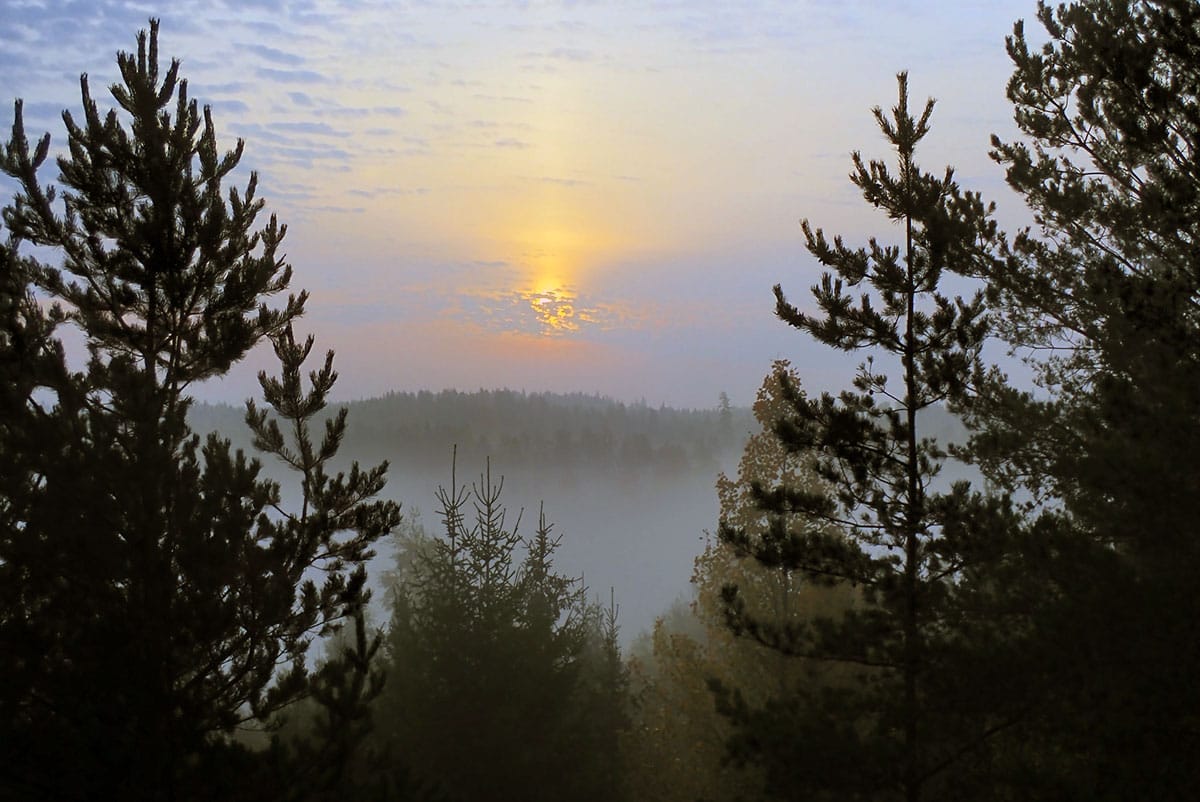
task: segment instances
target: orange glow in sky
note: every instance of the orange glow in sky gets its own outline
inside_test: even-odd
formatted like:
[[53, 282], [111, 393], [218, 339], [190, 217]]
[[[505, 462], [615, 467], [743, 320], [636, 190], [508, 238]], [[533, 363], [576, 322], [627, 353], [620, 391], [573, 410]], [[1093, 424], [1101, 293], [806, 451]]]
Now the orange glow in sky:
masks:
[[[914, 101], [937, 97], [932, 133], [917, 158], [927, 170], [954, 164], [963, 186], [1006, 204], [1002, 172], [986, 158], [991, 134], [1012, 138], [1004, 38], [1018, 18], [1033, 18], [1034, 0], [892, 3], [795, 1], [644, 3], [501, 0], [463, 5], [331, 1], [318, 4], [225, 4], [180, 0], [161, 10], [160, 50], [181, 60], [191, 97], [211, 106], [221, 148], [246, 140], [237, 184], [258, 171], [258, 194], [290, 229], [284, 248], [295, 270], [294, 288], [312, 291], [307, 321], [321, 346], [357, 356], [370, 370], [343, 370], [339, 391], [353, 397], [399, 389], [476, 388], [495, 375], [514, 388], [545, 390], [571, 376], [577, 390], [683, 406], [713, 406], [721, 390], [747, 404], [775, 359], [790, 358], [816, 384], [853, 374], [841, 356], [815, 348], [773, 318], [772, 284], [781, 283], [800, 301], [820, 271], [802, 247], [801, 217], [854, 243], [895, 234], [846, 181], [853, 149], [872, 159], [887, 155], [869, 109], [895, 102], [895, 72], [907, 68]], [[134, 3], [72, 4], [69, 25], [50, 2], [7, 5], [5, 57], [0, 68], [0, 130], [11, 126], [11, 98], [24, 97], [27, 131], [51, 131], [55, 148], [64, 145], [61, 110], [79, 107], [77, 75], [86, 71], [103, 113], [112, 102], [104, 88], [116, 78], [115, 51], [131, 49], [148, 13]], [[237, 401], [256, 388], [252, 367], [209, 395]], [[581, 367], [563, 370], [572, 353]]]

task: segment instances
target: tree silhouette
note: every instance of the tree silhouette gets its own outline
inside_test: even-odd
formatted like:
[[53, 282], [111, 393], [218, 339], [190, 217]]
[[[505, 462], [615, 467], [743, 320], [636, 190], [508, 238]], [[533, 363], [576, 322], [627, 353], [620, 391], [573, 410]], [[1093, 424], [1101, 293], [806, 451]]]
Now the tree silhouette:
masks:
[[[962, 520], [988, 508], [962, 484], [946, 495], [931, 488], [947, 451], [921, 433], [918, 414], [960, 393], [975, 370], [986, 329], [982, 297], [949, 299], [938, 290], [944, 271], [984, 259], [996, 228], [979, 196], [960, 191], [950, 170], [939, 176], [920, 172], [913, 152], [929, 130], [932, 101], [916, 117], [909, 112], [906, 74], [899, 74], [899, 102], [888, 114], [876, 107], [875, 119], [897, 156], [897, 172], [854, 153], [851, 179], [866, 200], [902, 226], [902, 245], [889, 246], [872, 239], [866, 248], [854, 249], [803, 222], [808, 251], [830, 270], [812, 290], [819, 314], [800, 310], [775, 286], [778, 317], [821, 342], [846, 351], [868, 350], [851, 390], [809, 398], [785, 372], [778, 377], [790, 410], [775, 432], [787, 450], [811, 457], [819, 482], [755, 487], [759, 504], [773, 516], [766, 531], [754, 532], [729, 520], [722, 523], [721, 540], [766, 565], [816, 584], [842, 584], [861, 589], [863, 601], [840, 615], [778, 625], [749, 611], [736, 585], [725, 588], [731, 626], [788, 655], [845, 665], [853, 680], [814, 689], [804, 698], [756, 709], [740, 703], [731, 711], [743, 734], [733, 743], [742, 755], [765, 764], [769, 791], [788, 799], [805, 793], [840, 798], [895, 796], [913, 800], [947, 794], [949, 772], [963, 755], [1006, 721], [979, 713], [966, 639], [961, 586], [970, 572], [973, 531]], [[897, 368], [900, 382], [892, 384], [883, 370]], [[864, 287], [857, 299], [847, 289]]]
[[[223, 189], [243, 151], [219, 152], [211, 113], [190, 99], [177, 62], [160, 71], [157, 20], [138, 36], [137, 52], [118, 54], [121, 82], [110, 88], [119, 109], [102, 115], [82, 76], [82, 120], [65, 111], [67, 154], [58, 158], [59, 187], [43, 185], [37, 175], [49, 152], [49, 136], [29, 145], [18, 100], [11, 139], [0, 155], [0, 168], [18, 183], [16, 198], [2, 213], [12, 241], [5, 253], [3, 363], [16, 380], [3, 397], [13, 425], [0, 426], [0, 506], [4, 511], [0, 545], [1, 740], [9, 749], [3, 783], [20, 797], [170, 799], [202, 795], [202, 786], [219, 784], [232, 730], [244, 722], [262, 722], [311, 690], [304, 656], [311, 641], [361, 605], [369, 545], [397, 521], [396, 505], [368, 500], [382, 487], [384, 467], [329, 478], [323, 470], [342, 438], [344, 419], [332, 424], [315, 450], [307, 429], [335, 379], [330, 357], [303, 393], [298, 372], [313, 343], [295, 344], [290, 326], [303, 310], [305, 293], [291, 296], [277, 309], [265, 301], [288, 288], [292, 270], [277, 252], [286, 229], [273, 218], [259, 228], [255, 175], [243, 191]], [[268, 405], [291, 424], [292, 445], [253, 407], [250, 416], [261, 445], [289, 461], [302, 475], [302, 512], [290, 515], [281, 505], [279, 486], [259, 478], [260, 466], [214, 435], [202, 443], [185, 424], [191, 384], [219, 376], [264, 338], [274, 339], [284, 378], [261, 377]], [[85, 372], [68, 373], [49, 325], [63, 319], [83, 331], [90, 356]], [[60, 256], [61, 266], [14, 256], [24, 242]], [[61, 305], [45, 316], [29, 305], [30, 289]]]
[[377, 709], [378, 732], [424, 781], [439, 784], [453, 799], [614, 799], [619, 780], [615, 773], [615, 728], [621, 724], [613, 709], [622, 689], [614, 619], [603, 620], [596, 606], [588, 603], [582, 581], [553, 571], [553, 556], [560, 542], [541, 513], [533, 536], [524, 538], [501, 501], [503, 481], [493, 479], [489, 468], [469, 487], [459, 486], [453, 473], [450, 487], [439, 489], [443, 535], [437, 538], [418, 537], [409, 554], [403, 549], [388, 641], [389, 661], [388, 685]]
[[1195, 763], [1199, 698], [1192, 677], [1200, 668], [1200, 614], [1194, 590], [1199, 541], [1200, 362], [1197, 308], [1200, 301], [1200, 174], [1197, 170], [1200, 122], [1200, 7], [1182, 0], [1135, 2], [1088, 0], [1055, 7], [1038, 3], [1047, 43], [1033, 47], [1019, 22], [1006, 44], [1015, 68], [1007, 89], [1023, 139], [1009, 143], [993, 137], [993, 158], [1006, 168], [1007, 180], [1033, 210], [1036, 226], [1018, 232], [998, 262], [978, 264], [1010, 345], [1028, 355], [1041, 389], [1036, 393], [1018, 391], [993, 372], [973, 402], [974, 453], [994, 483], [1024, 492], [1031, 501], [1023, 548], [1009, 557], [1027, 588], [1007, 605], [1027, 613], [1014, 632], [1028, 632], [1026, 680], [1037, 697], [1038, 719], [1023, 735], [1029, 751], [1055, 757], [1032, 785], [1020, 760], [1011, 779], [1030, 798], [1124, 799], [1149, 793], [1161, 798], [1185, 798], [1200, 782]]

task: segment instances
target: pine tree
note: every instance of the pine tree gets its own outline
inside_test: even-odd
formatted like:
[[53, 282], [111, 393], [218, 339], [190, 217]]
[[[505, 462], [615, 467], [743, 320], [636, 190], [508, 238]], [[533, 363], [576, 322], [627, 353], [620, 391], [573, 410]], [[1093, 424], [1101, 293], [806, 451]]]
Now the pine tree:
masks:
[[[982, 297], [949, 299], [938, 290], [944, 272], [983, 260], [996, 234], [990, 212], [977, 195], [960, 192], [950, 169], [940, 176], [920, 172], [913, 158], [916, 147], [928, 132], [933, 101], [916, 117], [909, 112], [906, 74], [899, 74], [899, 103], [889, 115], [877, 107], [874, 118], [898, 157], [898, 173], [854, 153], [851, 180], [870, 204], [904, 227], [899, 247], [871, 240], [866, 248], [854, 249], [803, 222], [807, 250], [830, 270], [812, 290], [820, 315], [800, 310], [776, 285], [777, 316], [821, 342], [845, 351], [869, 350], [850, 391], [810, 399], [785, 373], [779, 380], [791, 409], [775, 431], [787, 450], [812, 457], [820, 482], [757, 488], [759, 503], [773, 515], [769, 529], [757, 536], [726, 521], [721, 539], [761, 562], [814, 584], [845, 584], [861, 590], [862, 602], [840, 616], [777, 625], [749, 613], [736, 585], [724, 591], [730, 624], [790, 656], [845, 665], [853, 681], [814, 689], [808, 696], [755, 709], [743, 705], [731, 711], [743, 733], [735, 742], [742, 755], [766, 765], [768, 788], [780, 797], [921, 799], [953, 795], [960, 760], [1006, 722], [976, 710], [983, 688], [971, 685], [969, 641], [959, 600], [969, 571], [974, 530], [963, 521], [991, 509], [963, 485], [944, 495], [930, 487], [947, 452], [921, 433], [919, 413], [960, 393], [976, 368], [986, 328]], [[900, 382], [890, 383], [875, 356], [899, 371]], [[864, 287], [857, 299], [847, 289]]]
[[1200, 669], [1200, 612], [1194, 591], [1200, 547], [1196, 524], [1200, 517], [1200, 358], [1197, 308], [1200, 301], [1200, 170], [1200, 8], [1190, 0], [1092, 1], [1037, 8], [1047, 42], [1032, 48], [1019, 22], [1007, 44], [1015, 69], [1007, 89], [1023, 141], [993, 141], [993, 155], [1035, 215], [1036, 227], [1018, 232], [1000, 262], [980, 265], [1007, 341], [1028, 356], [1042, 390], [1035, 394], [1016, 390], [993, 373], [971, 407], [978, 429], [973, 450], [992, 480], [1031, 497], [1025, 547], [1010, 559], [1041, 588], [1025, 606], [1029, 681], [1042, 714], [1026, 737], [1031, 752], [1055, 756], [1032, 789], [1019, 777], [1024, 794], [1049, 798], [1187, 798], [1200, 782], [1194, 758], [1200, 736], [1195, 675]]
[[[297, 347], [290, 325], [303, 312], [304, 292], [272, 310], [265, 299], [288, 288], [292, 270], [277, 252], [286, 229], [273, 218], [257, 229], [256, 178], [224, 197], [222, 186], [238, 165], [243, 146], [220, 153], [210, 112], [190, 99], [177, 62], [159, 71], [157, 22], [153, 19], [133, 54], [118, 54], [121, 82], [110, 87], [118, 108], [102, 116], [82, 76], [83, 120], [65, 112], [68, 153], [58, 159], [60, 189], [42, 184], [37, 173], [49, 154], [49, 135], [29, 146], [18, 100], [11, 139], [0, 155], [0, 169], [16, 180], [19, 192], [2, 214], [13, 240], [5, 252], [3, 362], [16, 379], [5, 391], [0, 474], [0, 582], [6, 593], [0, 616], [0, 741], [10, 747], [2, 783], [15, 795], [48, 798], [174, 799], [201, 796], [216, 786], [234, 795], [239, 782], [221, 766], [246, 765], [227, 736], [242, 722], [269, 722], [276, 712], [311, 691], [304, 655], [311, 641], [361, 605], [369, 546], [397, 521], [395, 504], [369, 501], [383, 485], [385, 467], [330, 477], [324, 472], [344, 433], [344, 415], [331, 422], [318, 449], [307, 432], [335, 379], [330, 356], [305, 394], [298, 375], [313, 342]], [[268, 404], [291, 425], [292, 445], [253, 407], [250, 416], [261, 444], [294, 465], [302, 475], [303, 511], [282, 511], [278, 486], [259, 477], [261, 466], [214, 435], [203, 442], [187, 428], [188, 387], [223, 374], [265, 337], [273, 340], [284, 367], [282, 380], [261, 377]], [[65, 320], [82, 330], [91, 357], [83, 374], [69, 373], [51, 325]], [[60, 255], [60, 266], [14, 256], [24, 242]], [[32, 289], [62, 306], [43, 316], [28, 299]]]

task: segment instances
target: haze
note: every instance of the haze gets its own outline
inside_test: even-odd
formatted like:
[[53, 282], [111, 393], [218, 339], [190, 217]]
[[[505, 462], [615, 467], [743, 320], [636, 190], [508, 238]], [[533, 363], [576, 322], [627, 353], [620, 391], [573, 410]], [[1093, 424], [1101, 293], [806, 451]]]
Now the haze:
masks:
[[[616, 3], [174, 3], [161, 11], [163, 52], [181, 58], [192, 96], [211, 104], [222, 146], [246, 139], [243, 167], [260, 173], [259, 194], [289, 227], [287, 250], [299, 286], [314, 293], [304, 327], [338, 352], [341, 398], [369, 397], [391, 390], [498, 387], [535, 391], [576, 391], [682, 407], [713, 407], [720, 391], [747, 405], [774, 358], [791, 358], [812, 387], [841, 387], [854, 367], [775, 321], [770, 286], [782, 281], [798, 300], [819, 272], [802, 247], [798, 222], [801, 217], [851, 238], [888, 234], [887, 222], [864, 206], [846, 179], [851, 149], [885, 155], [869, 109], [894, 97], [894, 72], [908, 68], [915, 97], [939, 99], [925, 167], [954, 164], [963, 185], [1005, 203], [1002, 173], [985, 157], [990, 133], [1013, 134], [1003, 86], [1009, 70], [1001, 38], [1016, 18], [1032, 16], [1031, 2]], [[26, 97], [26, 126], [64, 141], [60, 110], [78, 107], [78, 72], [86, 69], [104, 109], [116, 51], [128, 48], [149, 14], [143, 5], [119, 2], [3, 2], [7, 42], [0, 58], [0, 97]], [[271, 361], [261, 349], [223, 381], [196, 388], [199, 398], [236, 402], [255, 392], [254, 374]], [[11, 125], [12, 106], [0, 105], [0, 125]]]

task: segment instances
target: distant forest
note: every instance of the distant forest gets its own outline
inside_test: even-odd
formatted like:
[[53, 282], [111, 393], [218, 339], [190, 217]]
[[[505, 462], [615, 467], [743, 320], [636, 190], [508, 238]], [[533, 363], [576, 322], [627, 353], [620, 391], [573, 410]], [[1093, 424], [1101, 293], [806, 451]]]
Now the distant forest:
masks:
[[[331, 405], [323, 414], [327, 420], [344, 408], [350, 413], [342, 454], [366, 463], [386, 459], [396, 465], [433, 471], [437, 475], [448, 474], [451, 449], [457, 445], [460, 465], [477, 466], [489, 457], [505, 474], [538, 473], [567, 470], [635, 478], [642, 475], [665, 476], [698, 473], [715, 476], [725, 456], [737, 450], [756, 425], [750, 408], [714, 405], [712, 409], [682, 410], [639, 403], [628, 404], [597, 395], [581, 394], [529, 393], [502, 389], [465, 392], [454, 390], [389, 393], [381, 397]], [[202, 403], [193, 405], [188, 419], [197, 432], [217, 431], [247, 450], [251, 441], [243, 407]]]
[[[740, 452], [745, 439], [760, 428], [750, 407], [717, 404], [709, 409], [679, 409], [640, 402], [626, 403], [596, 394], [532, 392], [498, 389], [467, 392], [448, 389], [440, 391], [393, 392], [377, 397], [329, 405], [315, 420], [322, 423], [346, 409], [349, 420], [340, 458], [368, 463], [386, 459], [398, 468], [429, 471], [436, 476], [448, 474], [452, 449], [457, 447], [460, 466], [481, 466], [488, 458], [503, 474], [540, 476], [565, 470], [629, 480], [644, 476], [659, 479], [691, 475], [712, 478]], [[245, 422], [245, 407], [227, 404], [194, 403], [189, 412], [189, 424], [199, 433], [216, 432], [251, 453], [251, 433]], [[965, 441], [967, 428], [944, 407], [933, 407], [922, 413], [922, 430], [942, 443]]]

